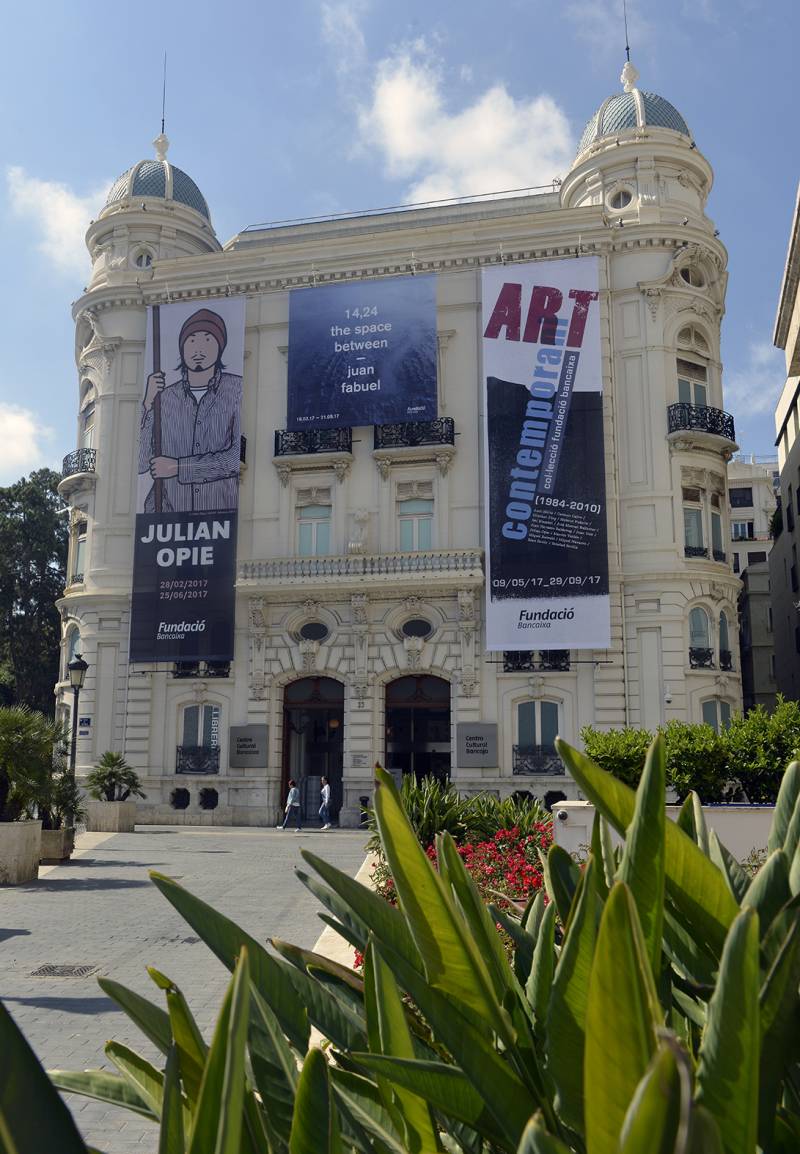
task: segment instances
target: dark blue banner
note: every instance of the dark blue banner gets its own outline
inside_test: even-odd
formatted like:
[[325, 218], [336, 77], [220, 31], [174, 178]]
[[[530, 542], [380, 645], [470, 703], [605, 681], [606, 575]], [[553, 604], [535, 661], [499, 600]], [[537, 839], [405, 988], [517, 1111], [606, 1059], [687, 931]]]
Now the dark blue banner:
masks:
[[436, 329], [435, 276], [410, 277], [364, 281], [291, 291], [290, 297], [287, 425], [290, 430], [426, 421], [437, 418]]
[[170, 517], [140, 513], [136, 523], [130, 645], [130, 660], [151, 662], [232, 660], [234, 644], [234, 598], [237, 516], [236, 511], [223, 513], [182, 513]]
[[194, 301], [152, 306], [148, 311], [144, 385], [140, 415], [138, 474], [130, 637], [130, 662], [229, 661], [233, 659], [234, 637], [236, 540], [240, 455], [240, 419], [243, 379], [245, 300], [241, 297], [206, 301], [201, 307]]

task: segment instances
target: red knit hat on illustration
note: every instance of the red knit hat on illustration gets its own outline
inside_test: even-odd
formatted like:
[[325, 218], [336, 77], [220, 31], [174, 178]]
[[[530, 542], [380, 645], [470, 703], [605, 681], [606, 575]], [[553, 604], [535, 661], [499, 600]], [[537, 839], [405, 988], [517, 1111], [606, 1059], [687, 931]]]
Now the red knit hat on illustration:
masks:
[[182, 357], [185, 341], [192, 335], [201, 331], [210, 333], [218, 343], [220, 357], [225, 348], [227, 341], [227, 331], [224, 321], [220, 315], [208, 309], [201, 309], [194, 313], [184, 322], [179, 335], [179, 346]]

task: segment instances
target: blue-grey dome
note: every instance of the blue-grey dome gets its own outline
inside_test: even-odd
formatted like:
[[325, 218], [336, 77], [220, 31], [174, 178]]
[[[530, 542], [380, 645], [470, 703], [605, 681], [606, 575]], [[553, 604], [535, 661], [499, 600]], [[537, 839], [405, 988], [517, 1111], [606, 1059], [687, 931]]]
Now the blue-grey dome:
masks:
[[107, 197], [106, 208], [129, 197], [156, 198], [168, 200], [186, 205], [210, 220], [210, 213], [205, 199], [194, 181], [182, 170], [173, 166], [165, 159], [141, 161], [129, 169], [114, 182]]
[[683, 117], [672, 104], [659, 95], [631, 87], [631, 90], [616, 94], [607, 98], [586, 125], [578, 149], [578, 156], [594, 142], [606, 136], [613, 136], [630, 129], [649, 127], [668, 128], [691, 139], [691, 134]]

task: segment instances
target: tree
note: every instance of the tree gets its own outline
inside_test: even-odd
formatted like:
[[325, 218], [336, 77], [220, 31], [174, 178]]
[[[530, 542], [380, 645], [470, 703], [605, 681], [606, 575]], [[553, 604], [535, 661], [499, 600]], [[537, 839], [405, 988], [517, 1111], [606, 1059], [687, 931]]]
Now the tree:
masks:
[[55, 603], [64, 591], [69, 528], [67, 519], [58, 513], [62, 502], [56, 490], [61, 476], [49, 469], [41, 469], [0, 490], [0, 701], [7, 704], [21, 703], [52, 716], [54, 708], [53, 687], [58, 677], [60, 621]]

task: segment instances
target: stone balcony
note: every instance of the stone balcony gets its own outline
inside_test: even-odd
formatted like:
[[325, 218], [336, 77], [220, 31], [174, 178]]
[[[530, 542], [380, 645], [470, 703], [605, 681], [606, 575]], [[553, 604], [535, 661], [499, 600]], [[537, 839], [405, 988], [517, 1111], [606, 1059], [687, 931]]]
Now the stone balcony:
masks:
[[738, 448], [735, 439], [734, 418], [728, 413], [713, 407], [679, 402], [668, 406], [667, 412], [668, 422], [668, 440], [674, 450], [698, 448], [720, 452], [727, 461]]
[[295, 587], [298, 596], [307, 597], [312, 593], [329, 594], [333, 591], [363, 591], [383, 587], [390, 596], [394, 591], [419, 594], [424, 581], [423, 592], [432, 591], [439, 593], [461, 588], [475, 588], [483, 585], [483, 551], [479, 549], [459, 549], [380, 554], [357, 554], [305, 557], [294, 556], [241, 562], [238, 567], [237, 589], [271, 595], [276, 600], [290, 600], [294, 598], [287, 590]]
[[58, 486], [58, 491], [62, 496], [95, 483], [97, 453], [95, 449], [87, 448], [80, 448], [66, 455], [62, 463], [62, 479]]

